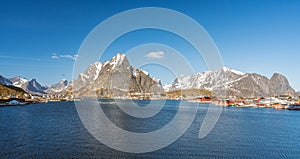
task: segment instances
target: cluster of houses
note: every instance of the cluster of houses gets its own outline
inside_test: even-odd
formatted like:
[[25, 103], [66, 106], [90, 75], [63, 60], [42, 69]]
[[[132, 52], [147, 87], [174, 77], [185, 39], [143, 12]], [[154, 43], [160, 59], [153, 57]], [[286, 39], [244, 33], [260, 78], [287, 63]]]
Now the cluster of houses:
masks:
[[50, 101], [52, 102], [65, 101], [72, 101], [74, 98], [72, 96], [62, 95], [50, 95], [44, 94], [46, 95], [40, 95], [26, 94], [21, 97], [12, 95], [10, 95], [6, 97], [1, 97], [0, 100], [0, 106], [13, 106], [22, 105], [33, 104], [37, 103], [46, 102], [46, 103]]
[[[243, 98], [239, 97], [231, 96], [225, 98], [205, 96], [195, 97], [183, 98], [179, 98], [176, 100], [188, 100], [192, 102], [215, 104], [221, 106], [227, 106], [244, 107], [248, 107], [259, 108], [257, 107], [266, 108], [284, 109], [295, 110], [300, 110], [300, 97], [293, 97], [286, 95], [281, 95], [279, 96], [275, 96], [266, 98], [262, 97], [256, 98]], [[70, 95], [56, 94], [34, 95], [30, 94], [25, 96], [27, 98], [19, 98], [14, 96], [10, 96], [4, 99], [4, 98], [0, 99], [0, 105], [6, 104], [7, 105], [22, 105], [30, 103], [61, 101], [72, 101], [77, 99]], [[140, 93], [134, 92], [127, 95], [129, 96], [115, 97], [113, 98], [122, 99], [145, 100], [157, 100], [168, 99], [170, 98], [162, 94], [158, 95], [151, 93]]]
[[205, 96], [196, 98], [189, 100], [193, 102], [206, 103], [210, 103], [215, 104], [221, 106], [225, 106], [246, 107], [252, 107], [259, 108], [257, 107], [266, 108], [284, 109], [295, 110], [300, 110], [300, 101], [299, 97], [293, 97], [286, 95], [282, 95], [278, 96], [270, 97], [266, 98], [262, 97], [256, 98], [240, 98], [232, 96], [226, 97], [228, 98], [209, 97]]

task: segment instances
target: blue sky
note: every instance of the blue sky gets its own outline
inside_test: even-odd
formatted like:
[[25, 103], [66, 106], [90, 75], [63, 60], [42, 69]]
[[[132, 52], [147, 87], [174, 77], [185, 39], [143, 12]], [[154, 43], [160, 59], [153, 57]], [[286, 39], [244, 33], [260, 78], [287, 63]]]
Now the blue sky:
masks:
[[[221, 53], [225, 65], [244, 72], [255, 72], [270, 77], [276, 72], [285, 75], [296, 90], [300, 90], [300, 74], [298, 65], [300, 58], [300, 1], [295, 0], [287, 1], [195, 1], [144, 1], [140, 0], [98, 1], [16, 1], [0, 1], [0, 74], [6, 77], [22, 76], [28, 78], [36, 78], [40, 83], [50, 85], [57, 82], [63, 78], [71, 79], [75, 56], [83, 40], [93, 28], [106, 19], [120, 12], [130, 9], [141, 7], [160, 7], [172, 9], [190, 16], [203, 26], [213, 39]], [[110, 59], [116, 52], [126, 52], [138, 45], [145, 43], [160, 43], [176, 47], [195, 67], [197, 71], [202, 71], [207, 69], [200, 57], [194, 54], [194, 50], [186, 42], [172, 34], [158, 30], [149, 29], [136, 31], [122, 36], [109, 47], [100, 61]], [[173, 81], [173, 76], [165, 70], [161, 70], [155, 66], [146, 66], [143, 68], [162, 80], [165, 84]]]

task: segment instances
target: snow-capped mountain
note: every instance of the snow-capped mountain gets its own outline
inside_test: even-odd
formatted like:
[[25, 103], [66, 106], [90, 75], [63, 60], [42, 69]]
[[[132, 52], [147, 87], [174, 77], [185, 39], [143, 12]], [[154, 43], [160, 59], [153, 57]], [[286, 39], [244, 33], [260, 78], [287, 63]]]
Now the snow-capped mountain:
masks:
[[224, 67], [217, 70], [212, 71], [208, 71], [200, 73], [193, 74], [189, 76], [182, 76], [178, 78], [176, 78], [172, 85], [171, 90], [193, 88], [203, 88], [209, 90], [213, 90], [214, 88], [223, 87], [224, 85], [239, 79], [240, 78], [244, 75], [244, 73], [225, 67]]
[[198, 73], [188, 76], [176, 78], [169, 90], [174, 90], [192, 88], [203, 88], [214, 92], [219, 95], [233, 95], [245, 97], [256, 96], [268, 96], [284, 94], [294, 94], [295, 92], [293, 88], [289, 85], [288, 81], [284, 76], [277, 73], [274, 74], [271, 79], [261, 75], [253, 73], [252, 74], [248, 73], [244, 73], [227, 67], [224, 67], [217, 70], [211, 71], [207, 71], [202, 73]]
[[50, 93], [55, 93], [60, 92], [67, 88], [69, 83], [68, 80], [64, 79], [59, 82], [55, 84], [54, 84], [46, 90], [45, 91], [45, 92]]
[[8, 79], [0, 75], [0, 84], [5, 85], [12, 85], [12, 82]]
[[30, 82], [26, 79], [19, 76], [18, 77], [14, 77], [9, 79], [12, 83], [14, 86], [18, 87], [22, 88], [21, 87], [26, 85], [26, 83]]
[[[86, 71], [80, 74], [79, 74], [77, 79], [72, 81], [70, 84], [68, 89], [74, 89], [74, 91], [78, 90], [82, 87], [86, 87], [87, 85], [91, 84], [95, 81], [99, 74], [101, 70], [102, 64], [100, 62], [96, 62], [92, 64], [86, 69]], [[74, 88], [71, 88], [72, 87]]]
[[37, 81], [36, 79], [28, 80], [24, 78], [19, 77], [16, 77], [8, 79], [11, 81], [14, 86], [21, 88], [27, 92], [34, 93], [38, 93], [45, 94], [45, 90], [49, 87], [43, 86], [38, 82]]
[[152, 78], [147, 72], [137, 68], [130, 66], [129, 62], [124, 54], [118, 53], [109, 61], [104, 62], [102, 65], [99, 63], [91, 65], [84, 73], [79, 75], [78, 79], [74, 80], [72, 83], [73, 89], [73, 93], [78, 96], [91, 96], [92, 94], [96, 94], [99, 96], [119, 96], [128, 95], [129, 92], [147, 92], [158, 93], [163, 91], [160, 80]]
[[90, 65], [85, 72], [80, 74], [79, 77], [80, 78], [84, 81], [84, 80], [89, 79], [95, 80], [98, 76], [100, 71], [101, 71], [102, 64], [100, 62], [96, 62], [96, 63]]

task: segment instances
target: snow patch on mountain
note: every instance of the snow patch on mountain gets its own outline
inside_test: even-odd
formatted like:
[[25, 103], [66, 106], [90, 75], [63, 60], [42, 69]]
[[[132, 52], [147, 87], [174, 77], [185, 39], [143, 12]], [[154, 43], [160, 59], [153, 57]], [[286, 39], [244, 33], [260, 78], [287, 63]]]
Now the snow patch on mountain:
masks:
[[215, 92], [220, 92], [223, 96], [225, 91], [231, 95], [244, 96], [242, 97], [257, 96], [271, 96], [275, 94], [277, 95], [286, 94], [294, 94], [295, 92], [288, 82], [285, 77], [277, 73], [274, 74], [271, 79], [261, 75], [253, 73], [252, 74], [246, 73], [241, 72], [227, 67], [220, 68], [220, 69], [193, 74], [189, 76], [181, 77], [176, 78], [173, 83], [170, 89], [171, 90], [185, 89], [192, 88], [203, 88]]
[[14, 86], [22, 88], [21, 87], [25, 85], [27, 85], [25, 84], [29, 82], [30, 81], [25, 78], [23, 78], [19, 76], [18, 77], [10, 78], [10, 80], [13, 84]]
[[109, 63], [111, 66], [112, 64], [112, 69], [115, 69], [117, 67], [115, 66], [120, 66], [123, 62], [125, 58], [125, 54], [119, 53], [116, 55], [115, 55]]
[[227, 71], [230, 72], [240, 75], [244, 75], [246, 74], [242, 72], [228, 67], [222, 67], [222, 68], [226, 73]]
[[81, 80], [83, 81], [81, 82], [91, 81], [89, 80], [94, 80], [98, 77], [99, 73], [101, 70], [102, 64], [100, 62], [96, 62], [96, 63], [90, 65], [84, 73], [79, 74], [80, 81]]
[[8, 79], [11, 81], [14, 86], [21, 88], [27, 92], [33, 93], [36, 94], [36, 93], [39, 94], [45, 94], [45, 90], [49, 87], [45, 86], [43, 86], [35, 79], [28, 80], [25, 78], [19, 77], [16, 77]]
[[45, 91], [48, 93], [55, 93], [60, 92], [67, 88], [69, 83], [68, 80], [64, 79], [59, 82], [55, 84], [54, 84]]

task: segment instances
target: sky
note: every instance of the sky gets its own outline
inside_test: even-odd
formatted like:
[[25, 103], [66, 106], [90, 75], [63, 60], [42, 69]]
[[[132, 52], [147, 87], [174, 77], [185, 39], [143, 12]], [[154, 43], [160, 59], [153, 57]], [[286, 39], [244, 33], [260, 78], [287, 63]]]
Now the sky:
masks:
[[[49, 86], [63, 79], [71, 80], [73, 71], [74, 62], [77, 58], [78, 51], [85, 38], [95, 27], [108, 18], [126, 10], [143, 7], [159, 7], [171, 9], [182, 13], [193, 19], [205, 29], [214, 41], [223, 59], [224, 65], [243, 72], [258, 73], [270, 77], [276, 72], [285, 75], [293, 88], [300, 91], [300, 73], [298, 64], [300, 59], [300, 1], [294, 0], [285, 1], [275, 0], [234, 1], [228, 0], [220, 1], [176, 0], [146, 1], [140, 0], [80, 1], [74, 0], [70, 1], [46, 0], [42, 1], [2, 0], [0, 4], [0, 75], [7, 77], [21, 76], [29, 79], [35, 78], [42, 84]], [[128, 53], [135, 48], [144, 44], [157, 43], [172, 47], [182, 54], [197, 72], [205, 71], [207, 68], [202, 58], [189, 43], [173, 33], [155, 29], [145, 29], [131, 32], [120, 37], [107, 48], [100, 59], [94, 59], [101, 62], [111, 59], [118, 52]], [[163, 83], [171, 83], [175, 78], [170, 70], [154, 65], [145, 65], [141, 67], [157, 78], [161, 79]], [[146, 58], [163, 59], [166, 52], [159, 50], [150, 50], [144, 53]], [[131, 64], [135, 65], [135, 60], [128, 58]]]

